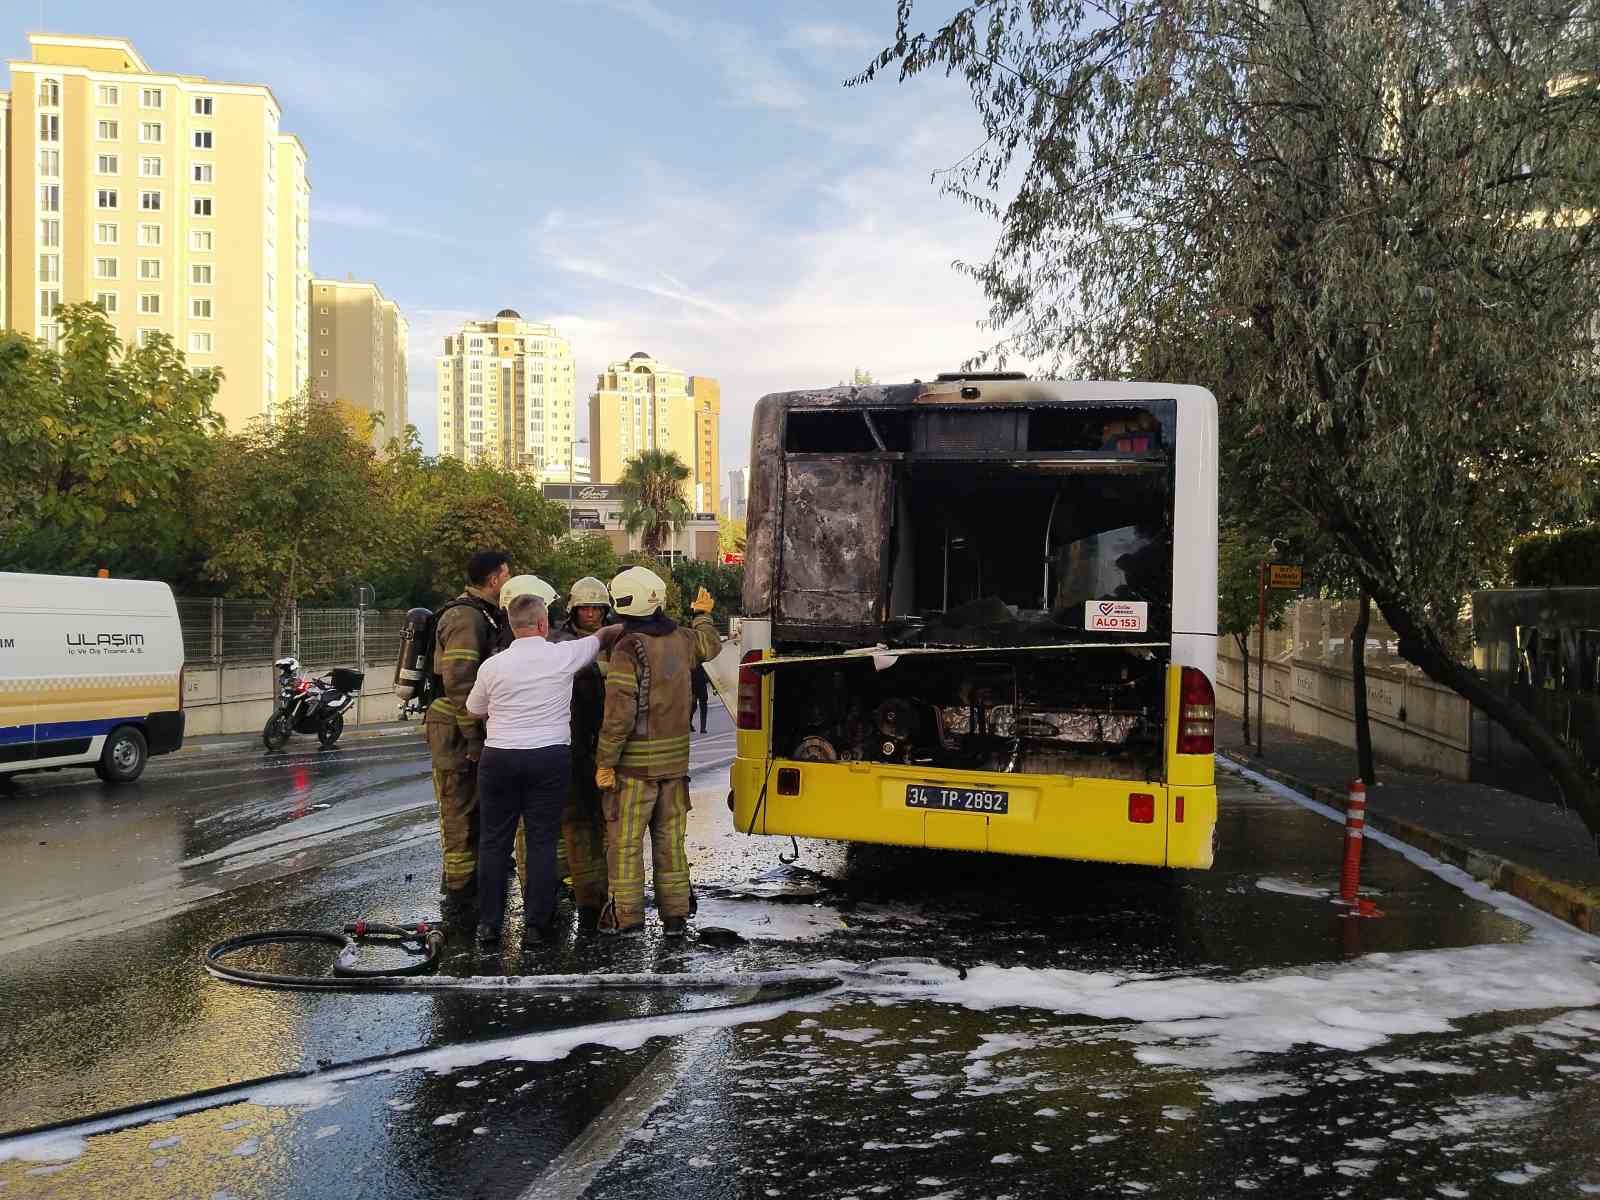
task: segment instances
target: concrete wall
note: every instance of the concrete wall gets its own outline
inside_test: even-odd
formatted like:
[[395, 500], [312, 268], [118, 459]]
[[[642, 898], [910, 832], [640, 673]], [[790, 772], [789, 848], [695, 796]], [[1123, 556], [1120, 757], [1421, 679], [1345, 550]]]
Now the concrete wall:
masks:
[[[1375, 757], [1392, 765], [1427, 771], [1463, 781], [1471, 777], [1470, 706], [1466, 700], [1414, 673], [1369, 666], [1367, 672], [1367, 699]], [[1311, 659], [1270, 660], [1266, 667], [1264, 717], [1268, 725], [1354, 747], [1354, 684], [1350, 669]], [[1219, 639], [1217, 694], [1220, 720], [1237, 719], [1243, 710], [1244, 665], [1230, 637]], [[1257, 665], [1252, 655], [1250, 670], [1250, 706], [1254, 725]]]
[[[274, 700], [274, 671], [269, 662], [250, 664], [227, 664], [220, 667], [188, 665], [185, 670], [186, 736], [259, 732], [271, 714]], [[393, 660], [369, 663], [363, 688], [345, 719], [347, 726], [395, 721], [399, 704], [392, 687]], [[307, 675], [317, 678], [326, 673], [329, 667], [312, 665], [303, 669]]]

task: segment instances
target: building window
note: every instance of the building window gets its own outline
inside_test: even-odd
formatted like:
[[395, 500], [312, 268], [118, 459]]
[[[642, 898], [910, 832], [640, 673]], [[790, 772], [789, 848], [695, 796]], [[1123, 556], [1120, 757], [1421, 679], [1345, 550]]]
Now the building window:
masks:
[[161, 298], [159, 294], [153, 293], [142, 293], [139, 298], [139, 312], [143, 315], [159, 315], [161, 311]]
[[327, 377], [329, 373], [327, 368], [320, 368], [319, 371], [319, 377], [323, 378]]
[[198, 149], [213, 149], [213, 130], [195, 130], [193, 134], [193, 148]]
[[60, 185], [46, 184], [40, 186], [40, 204], [42, 211], [52, 213], [60, 211]]
[[98, 189], [97, 194], [97, 207], [101, 209], [116, 209], [118, 205], [118, 194], [116, 189]]
[[95, 239], [98, 244], [115, 245], [119, 240], [119, 226], [115, 223], [97, 223]]
[[319, 314], [324, 316], [329, 315], [330, 309], [326, 306], [321, 306], [319, 309]]
[[53, 149], [45, 149], [40, 152], [39, 167], [41, 176], [60, 177], [60, 151]]
[[199, 285], [210, 285], [212, 281], [212, 266], [208, 264], [191, 264], [191, 283]]
[[58, 80], [52, 79], [43, 79], [40, 83], [38, 98], [38, 102], [41, 106], [56, 107], [60, 105], [60, 84]]
[[159, 280], [162, 276], [162, 263], [160, 259], [146, 258], [140, 260], [139, 271], [140, 280]]
[[193, 101], [193, 113], [198, 116], [212, 116], [214, 111], [213, 97], [195, 97]]
[[94, 271], [95, 277], [103, 279], [118, 279], [118, 259], [111, 257], [99, 257], [94, 260]]
[[322, 357], [329, 357], [329, 352], [327, 348], [321, 348], [319, 351], [319, 355]]
[[212, 214], [212, 199], [209, 197], [197, 197], [193, 199], [193, 215], [200, 217], [210, 217]]
[[142, 328], [137, 331], [138, 345], [142, 348], [146, 348], [154, 344], [160, 333], [159, 329], [153, 328]]
[[160, 211], [162, 207], [162, 194], [158, 191], [145, 190], [141, 192], [140, 197], [141, 210], [149, 212]]
[[194, 163], [193, 168], [193, 182], [203, 184], [209, 184], [213, 182], [213, 165], [209, 163]]
[[212, 301], [208, 298], [196, 298], [191, 300], [191, 316], [200, 319], [208, 319], [212, 317]]
[[108, 315], [115, 315], [118, 311], [118, 295], [113, 292], [98, 292], [95, 298], [95, 304], [102, 312]]
[[99, 84], [96, 90], [98, 105], [114, 106], [120, 104], [120, 89], [117, 85]]
[[163, 139], [163, 126], [161, 122], [142, 122], [141, 127], [140, 141], [147, 143], [160, 143]]
[[119, 156], [112, 154], [102, 154], [97, 156], [97, 164], [96, 169], [98, 174], [116, 174], [119, 170]]
[[40, 114], [40, 142], [54, 143], [60, 141], [60, 117], [56, 114]]
[[56, 219], [48, 219], [40, 221], [40, 245], [47, 248], [60, 248], [60, 221]]
[[326, 327], [320, 327], [319, 332], [320, 336], [327, 336], [330, 330]]
[[161, 156], [147, 155], [140, 158], [140, 173], [142, 177], [151, 178], [160, 178], [163, 173], [163, 162]]
[[163, 104], [163, 94], [159, 88], [142, 88], [141, 93], [141, 106], [145, 108], [161, 108]]
[[119, 122], [115, 120], [99, 120], [97, 124], [97, 138], [101, 140], [115, 140], [119, 138], [120, 132]]
[[39, 259], [39, 283], [60, 283], [60, 256], [55, 254], [42, 254]]
[[210, 230], [197, 230], [191, 232], [191, 248], [196, 251], [211, 251], [213, 247], [213, 236]]
[[211, 353], [213, 346], [213, 335], [209, 332], [191, 332], [189, 340], [189, 348], [192, 353]]
[[60, 306], [60, 291], [52, 289], [40, 291], [40, 316], [48, 318], [55, 315]]
[[161, 226], [154, 224], [140, 224], [138, 240], [140, 245], [150, 247], [162, 245], [162, 235]]

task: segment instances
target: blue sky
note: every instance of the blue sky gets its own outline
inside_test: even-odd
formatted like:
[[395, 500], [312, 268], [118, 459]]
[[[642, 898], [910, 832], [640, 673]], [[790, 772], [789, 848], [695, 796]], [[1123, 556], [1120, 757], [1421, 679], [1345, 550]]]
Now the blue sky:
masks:
[[939, 193], [929, 174], [954, 163], [982, 140], [962, 84], [941, 77], [851, 90], [840, 85], [893, 35], [893, 0], [717, 3], [658, 0], [540, 0], [523, 4], [110, 2], [87, 0], [16, 0], [0, 7], [0, 41], [8, 57], [25, 56], [28, 30], [128, 36], [155, 69], [271, 85], [284, 109], [283, 126], [307, 144], [312, 188], [312, 271], [374, 280], [403, 307], [411, 324], [411, 418], [431, 448], [434, 438], [434, 360], [443, 334], [461, 321], [508, 307], [558, 325], [576, 345], [580, 408], [604, 363], [640, 350], [723, 382], [723, 460], [733, 466], [746, 458], [750, 409], [765, 391], [835, 382], [859, 365], [883, 379], [926, 378], [987, 346], [982, 294], [950, 264], [986, 255], [994, 228]]

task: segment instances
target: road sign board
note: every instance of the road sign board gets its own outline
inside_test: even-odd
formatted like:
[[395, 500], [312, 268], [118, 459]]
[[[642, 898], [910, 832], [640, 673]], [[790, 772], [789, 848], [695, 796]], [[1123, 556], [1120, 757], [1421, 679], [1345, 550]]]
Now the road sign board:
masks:
[[1275, 564], [1268, 565], [1268, 586], [1273, 589], [1299, 590], [1303, 582], [1303, 569], [1301, 565], [1293, 564]]

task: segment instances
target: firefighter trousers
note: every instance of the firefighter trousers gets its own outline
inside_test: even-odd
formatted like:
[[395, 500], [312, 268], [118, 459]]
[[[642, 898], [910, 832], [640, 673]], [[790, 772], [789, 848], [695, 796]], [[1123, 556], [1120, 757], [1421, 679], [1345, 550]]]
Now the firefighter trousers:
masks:
[[467, 759], [467, 742], [453, 723], [431, 722], [424, 725], [432, 762], [432, 774], [439, 815], [443, 871], [443, 889], [446, 895], [472, 890], [476, 886], [479, 827], [477, 796], [477, 765]]
[[571, 878], [575, 902], [580, 909], [600, 910], [607, 900], [608, 866], [606, 852], [606, 824], [593, 783], [593, 760], [575, 760], [577, 764], [563, 813], [563, 845], [566, 863], [565, 872]]
[[653, 881], [658, 912], [661, 917], [687, 917], [690, 912], [690, 870], [684, 847], [689, 802], [687, 778], [645, 779], [619, 775], [616, 788], [601, 794], [606, 821], [606, 851], [609, 890], [617, 927], [623, 930], [644, 923], [643, 837], [648, 829], [651, 840]]

